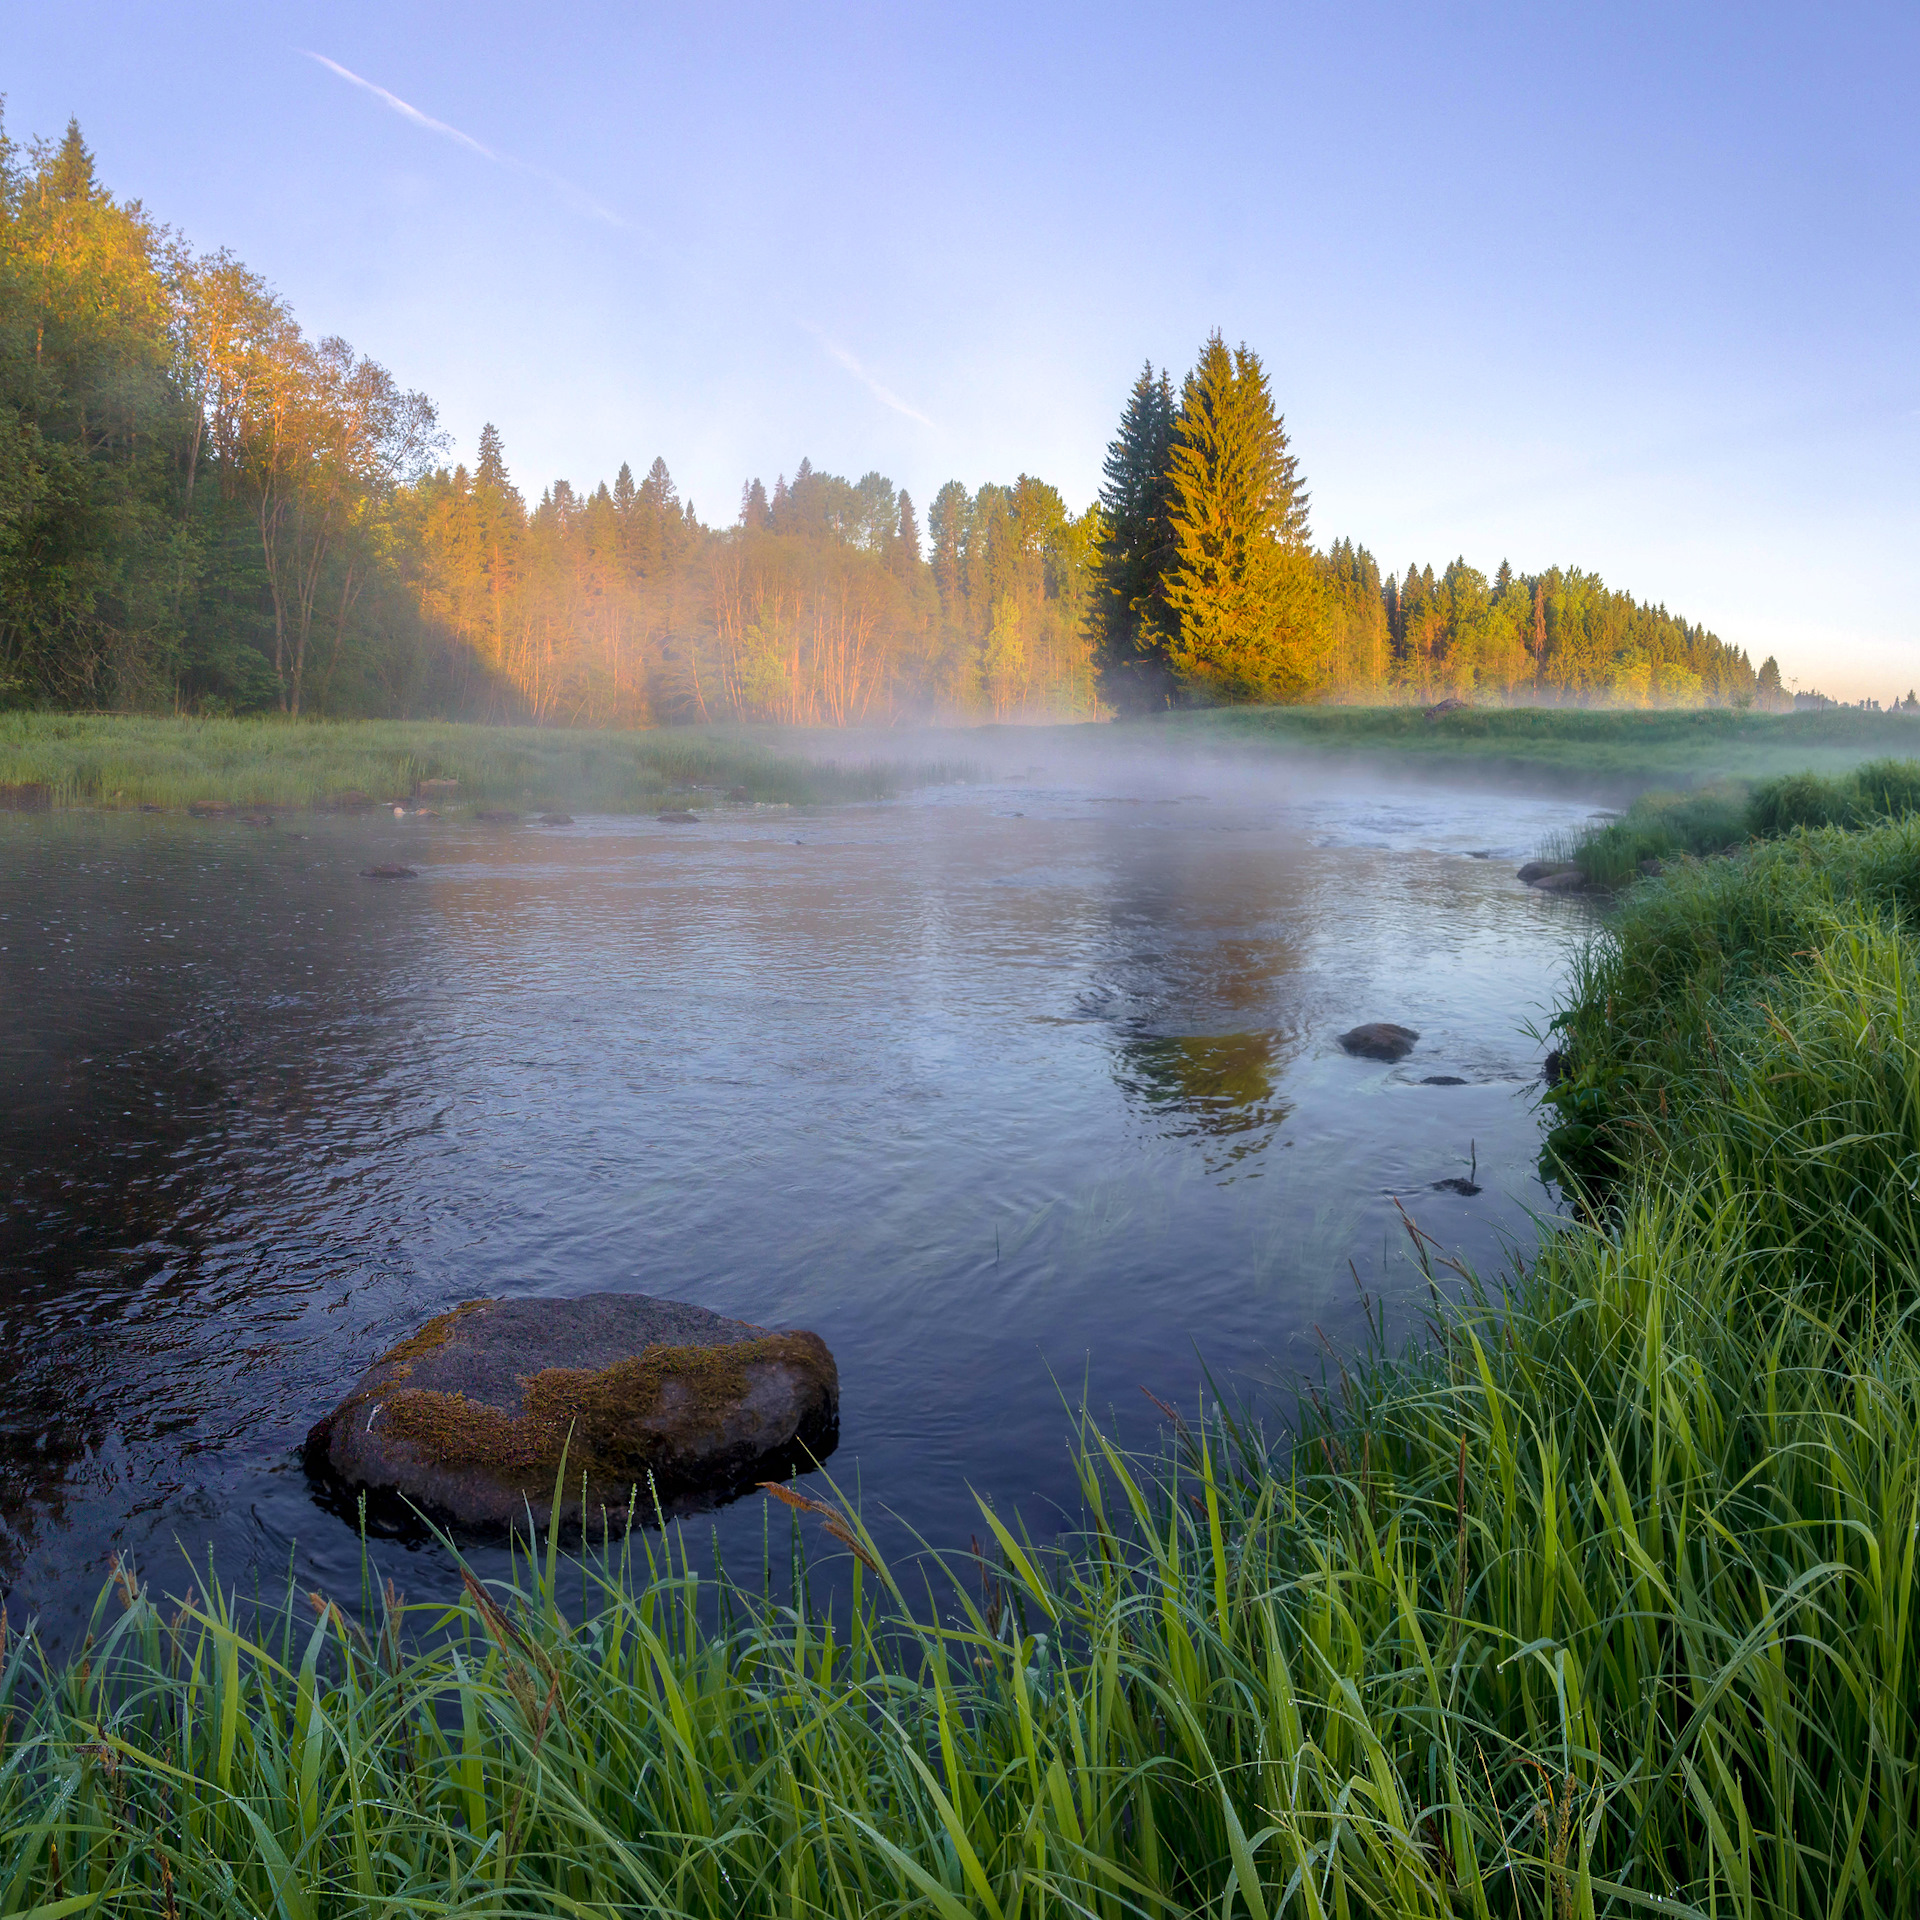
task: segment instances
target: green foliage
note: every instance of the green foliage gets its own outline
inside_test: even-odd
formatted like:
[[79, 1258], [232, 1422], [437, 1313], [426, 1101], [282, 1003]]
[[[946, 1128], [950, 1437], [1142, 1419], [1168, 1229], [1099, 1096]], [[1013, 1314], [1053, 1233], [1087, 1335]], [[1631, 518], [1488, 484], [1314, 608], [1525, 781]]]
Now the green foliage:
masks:
[[1727, 708], [1643, 712], [1593, 707], [1473, 707], [1430, 716], [1414, 706], [1330, 706], [1270, 707], [1175, 713], [1130, 723], [1137, 738], [1171, 745], [1262, 753], [1307, 751], [1352, 757], [1388, 756], [1396, 763], [1467, 768], [1617, 793], [1623, 801], [1650, 784], [1669, 787], [1772, 775], [1784, 766], [1814, 766], [1839, 772], [1888, 753], [1912, 754], [1920, 732], [1909, 715], [1842, 709], [1777, 715]]
[[853, 1511], [809, 1503], [854, 1555], [852, 1608], [839, 1619], [724, 1587], [718, 1608], [684, 1560], [590, 1555], [575, 1604], [554, 1560], [448, 1608], [375, 1602], [362, 1629], [329, 1605], [251, 1620], [219, 1589], [170, 1610], [127, 1576], [101, 1600], [84, 1664], [46, 1669], [18, 1642], [0, 1684], [11, 1736], [0, 1807], [10, 1912], [84, 1894], [136, 1914], [474, 1905], [553, 1915], [614, 1906], [660, 1915], [1351, 1913], [1376, 1916], [1906, 1912], [1920, 1892], [1913, 1534], [1920, 1507], [1920, 1354], [1896, 1313], [1835, 1310], [1813, 1232], [1784, 1239], [1738, 1185], [1669, 1183], [1637, 1192], [1611, 1233], [1566, 1229], [1498, 1301], [1470, 1287], [1423, 1357], [1361, 1359], [1279, 1453], [1216, 1409], [1157, 1460], [1128, 1460], [1090, 1423], [1077, 1436], [1086, 1531], [1045, 1553], [984, 1511], [990, 1554], [925, 1570], [925, 1597], [912, 1600]]
[[1749, 791], [1743, 782], [1712, 785], [1691, 793], [1652, 792], [1638, 796], [1624, 814], [1584, 833], [1563, 850], [1594, 886], [1611, 889], [1626, 885], [1644, 874], [1675, 859], [1731, 851], [1749, 835]]
[[1204, 698], [1227, 701], [1299, 701], [1315, 688], [1319, 676], [1326, 624], [1322, 571], [1307, 547], [1307, 495], [1260, 362], [1244, 345], [1230, 353], [1216, 331], [1185, 383], [1172, 441], [1168, 519], [1174, 545], [1164, 593], [1175, 623], [1165, 642], [1168, 664], [1187, 687]]
[[1650, 793], [1639, 796], [1625, 815], [1582, 835], [1565, 851], [1595, 886], [1618, 887], [1672, 859], [1733, 851], [1745, 838], [1775, 838], [1801, 828], [1831, 826], [1859, 827], [1920, 812], [1920, 760], [1881, 758], [1829, 778], [1808, 771], [1781, 775], [1750, 784], [1735, 782], [1683, 794]]
[[790, 742], [740, 729], [686, 728], [663, 732], [490, 728], [447, 722], [318, 722], [0, 713], [0, 783], [43, 782], [61, 805], [184, 807], [196, 802], [289, 808], [325, 805], [353, 792], [377, 802], [410, 795], [418, 781], [450, 779], [460, 783], [448, 806], [534, 807], [613, 812], [653, 810], [674, 799], [700, 804], [697, 795], [742, 788], [756, 801], [802, 803], [881, 798], [911, 786], [970, 778], [971, 769], [958, 763], [873, 761], [847, 765], [797, 756]]
[[1088, 609], [1094, 661], [1106, 699], [1122, 712], [1151, 712], [1171, 704], [1175, 690], [1166, 658], [1167, 641], [1176, 624], [1165, 595], [1174, 549], [1170, 520], [1172, 447], [1176, 411], [1171, 382], [1164, 370], [1157, 376], [1148, 362], [1133, 387], [1116, 438], [1108, 448], [1099, 503], [1101, 530]]
[[[1752, 843], [1736, 859], [1684, 862], [1629, 894], [1580, 957], [1568, 1006], [1559, 1017], [1571, 1071], [1550, 1097], [1561, 1122], [1548, 1139], [1549, 1158], [1581, 1177], [1606, 1176], [1634, 1159], [1648, 1139], [1671, 1141], [1692, 1126], [1703, 1101], [1714, 1111], [1723, 1103], [1737, 1048], [1764, 1050], [1788, 1006], [1837, 979], [1835, 943], [1875, 937], [1875, 929], [1907, 930], [1920, 900], [1920, 819], [1911, 816], [1861, 833], [1828, 828]], [[1858, 1007], [1853, 1016], [1865, 1035], [1871, 1027]]]

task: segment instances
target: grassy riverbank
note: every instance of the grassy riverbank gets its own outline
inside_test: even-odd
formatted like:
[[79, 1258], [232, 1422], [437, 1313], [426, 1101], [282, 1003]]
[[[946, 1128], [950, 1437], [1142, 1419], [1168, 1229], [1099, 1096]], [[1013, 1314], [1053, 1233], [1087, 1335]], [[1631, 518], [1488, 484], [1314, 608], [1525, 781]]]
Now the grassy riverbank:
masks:
[[588, 1601], [550, 1553], [514, 1594], [406, 1609], [363, 1629], [306, 1601], [260, 1630], [224, 1602], [171, 1606], [128, 1584], [104, 1595], [86, 1656], [52, 1673], [16, 1638], [0, 1677], [9, 1746], [0, 1776], [0, 1911], [316, 1915], [379, 1910], [742, 1915], [1296, 1915], [1905, 1914], [1920, 1904], [1920, 1202], [1910, 1176], [1920, 1122], [1920, 971], [1906, 917], [1920, 898], [1920, 821], [1797, 833], [1634, 889], [1577, 974], [1554, 1143], [1603, 1187], [1594, 1225], [1561, 1229], [1499, 1290], [1470, 1285], [1417, 1354], [1359, 1356], [1275, 1451], [1219, 1415], [1176, 1432], [1163, 1459], [1123, 1460], [1091, 1425], [1078, 1434], [1087, 1531], [1058, 1552], [1031, 1552], [984, 1514], [991, 1566], [888, 1572], [853, 1514], [800, 1516], [818, 1545], [829, 1517], [860, 1553], [852, 1610], [827, 1621], [735, 1594], [716, 1629], [691, 1568], [603, 1563]]
[[1428, 718], [1421, 707], [1230, 707], [1177, 713], [1122, 723], [1110, 731], [1172, 748], [1295, 753], [1404, 761], [1428, 771], [1478, 770], [1627, 796], [1648, 786], [1692, 787], [1730, 778], [1759, 778], [1793, 767], [1833, 773], [1871, 759], [1920, 751], [1920, 716], [1841, 709], [1780, 715], [1726, 709], [1637, 711], [1577, 708], [1467, 708]]
[[1622, 816], [1584, 833], [1566, 852], [1594, 886], [1617, 888], [1639, 876], [1649, 864], [1729, 852], [1747, 840], [1776, 838], [1802, 828], [1833, 826], [1860, 828], [1920, 812], [1920, 760], [1877, 760], [1831, 777], [1807, 770], [1756, 782], [1728, 781], [1684, 793], [1656, 792], [1638, 796]]
[[966, 777], [963, 765], [884, 758], [844, 763], [787, 752], [746, 730], [678, 729], [615, 732], [474, 726], [448, 722], [231, 720], [0, 713], [0, 786], [45, 786], [55, 806], [180, 808], [196, 802], [285, 809], [329, 804], [354, 793], [378, 801], [411, 795], [422, 780], [457, 780], [457, 793], [435, 804], [636, 812], [736, 789], [742, 799], [799, 803], [881, 798], [909, 787]]

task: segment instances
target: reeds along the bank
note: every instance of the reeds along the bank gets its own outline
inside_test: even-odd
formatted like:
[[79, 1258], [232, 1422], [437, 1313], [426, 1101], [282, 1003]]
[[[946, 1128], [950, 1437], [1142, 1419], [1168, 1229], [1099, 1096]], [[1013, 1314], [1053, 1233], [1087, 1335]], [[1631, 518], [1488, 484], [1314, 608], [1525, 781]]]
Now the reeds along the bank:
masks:
[[846, 764], [810, 759], [743, 730], [685, 729], [615, 732], [473, 726], [447, 722], [308, 722], [0, 713], [0, 783], [32, 783], [49, 787], [56, 805], [180, 808], [207, 801], [245, 808], [306, 808], [355, 793], [376, 802], [410, 796], [422, 780], [456, 781], [443, 806], [559, 807], [584, 811], [629, 812], [719, 793], [765, 802], [809, 803], [882, 798], [913, 786], [966, 779], [971, 770], [956, 763], [867, 760]]

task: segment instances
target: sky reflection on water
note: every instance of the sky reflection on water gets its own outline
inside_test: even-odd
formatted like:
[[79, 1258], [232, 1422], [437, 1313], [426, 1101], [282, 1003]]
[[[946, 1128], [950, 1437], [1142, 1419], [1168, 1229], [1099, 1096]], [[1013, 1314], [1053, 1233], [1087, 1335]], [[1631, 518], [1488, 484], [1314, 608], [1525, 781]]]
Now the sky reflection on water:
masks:
[[[962, 1545], [978, 1524], [970, 1487], [1023, 1506], [1039, 1531], [1070, 1493], [1062, 1402], [1086, 1395], [1140, 1440], [1156, 1418], [1136, 1389], [1191, 1403], [1205, 1365], [1241, 1392], [1267, 1392], [1361, 1329], [1350, 1258], [1405, 1337], [1425, 1288], [1407, 1262], [1394, 1195], [1444, 1244], [1491, 1268], [1552, 1202], [1535, 1178], [1534, 1041], [1585, 909], [1520, 888], [1513, 864], [1586, 814], [1581, 803], [1423, 788], [1293, 793], [1187, 767], [1174, 778], [949, 789], [870, 809], [717, 814], [691, 829], [621, 818], [551, 832], [316, 818], [270, 832], [173, 818], [0, 816], [0, 1341], [0, 1564], [14, 1612], [70, 1632], [120, 1548], [177, 1591], [211, 1542], [228, 1579], [358, 1588], [359, 1542], [313, 1501], [292, 1449], [377, 1351], [436, 1311], [475, 1294], [638, 1289], [824, 1335], [842, 1368], [843, 1440], [831, 1472], [938, 1546]], [[1346, 1058], [1332, 1036], [1368, 1018], [1419, 1028], [1419, 1048], [1395, 1068]], [[441, 1550], [379, 1543], [375, 1558], [418, 1596], [452, 1579]], [[723, 1549], [758, 1565], [761, 1518], [753, 1501], [715, 1516]], [[418, 882], [368, 883], [359, 868], [404, 855]], [[1433, 1190], [1476, 1164], [1478, 1195]]]

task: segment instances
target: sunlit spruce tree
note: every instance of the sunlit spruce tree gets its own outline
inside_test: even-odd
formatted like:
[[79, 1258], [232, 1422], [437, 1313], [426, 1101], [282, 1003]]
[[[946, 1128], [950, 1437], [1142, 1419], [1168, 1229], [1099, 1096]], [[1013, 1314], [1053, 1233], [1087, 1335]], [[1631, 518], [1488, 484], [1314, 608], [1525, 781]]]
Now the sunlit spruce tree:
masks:
[[1175, 622], [1166, 600], [1166, 576], [1174, 550], [1170, 523], [1171, 463], [1175, 407], [1171, 384], [1164, 370], [1157, 377], [1149, 361], [1132, 389], [1117, 437], [1108, 448], [1099, 502], [1102, 527], [1090, 595], [1090, 619], [1096, 666], [1104, 696], [1118, 709], [1136, 711], [1165, 707], [1176, 690], [1167, 655]]
[[1188, 687], [1205, 697], [1233, 701], [1298, 701], [1314, 691], [1323, 669], [1327, 607], [1324, 574], [1308, 543], [1308, 497], [1260, 361], [1245, 345], [1230, 352], [1216, 330], [1185, 383], [1172, 441], [1170, 522], [1174, 551], [1164, 592], [1178, 626], [1167, 650], [1170, 665]]

